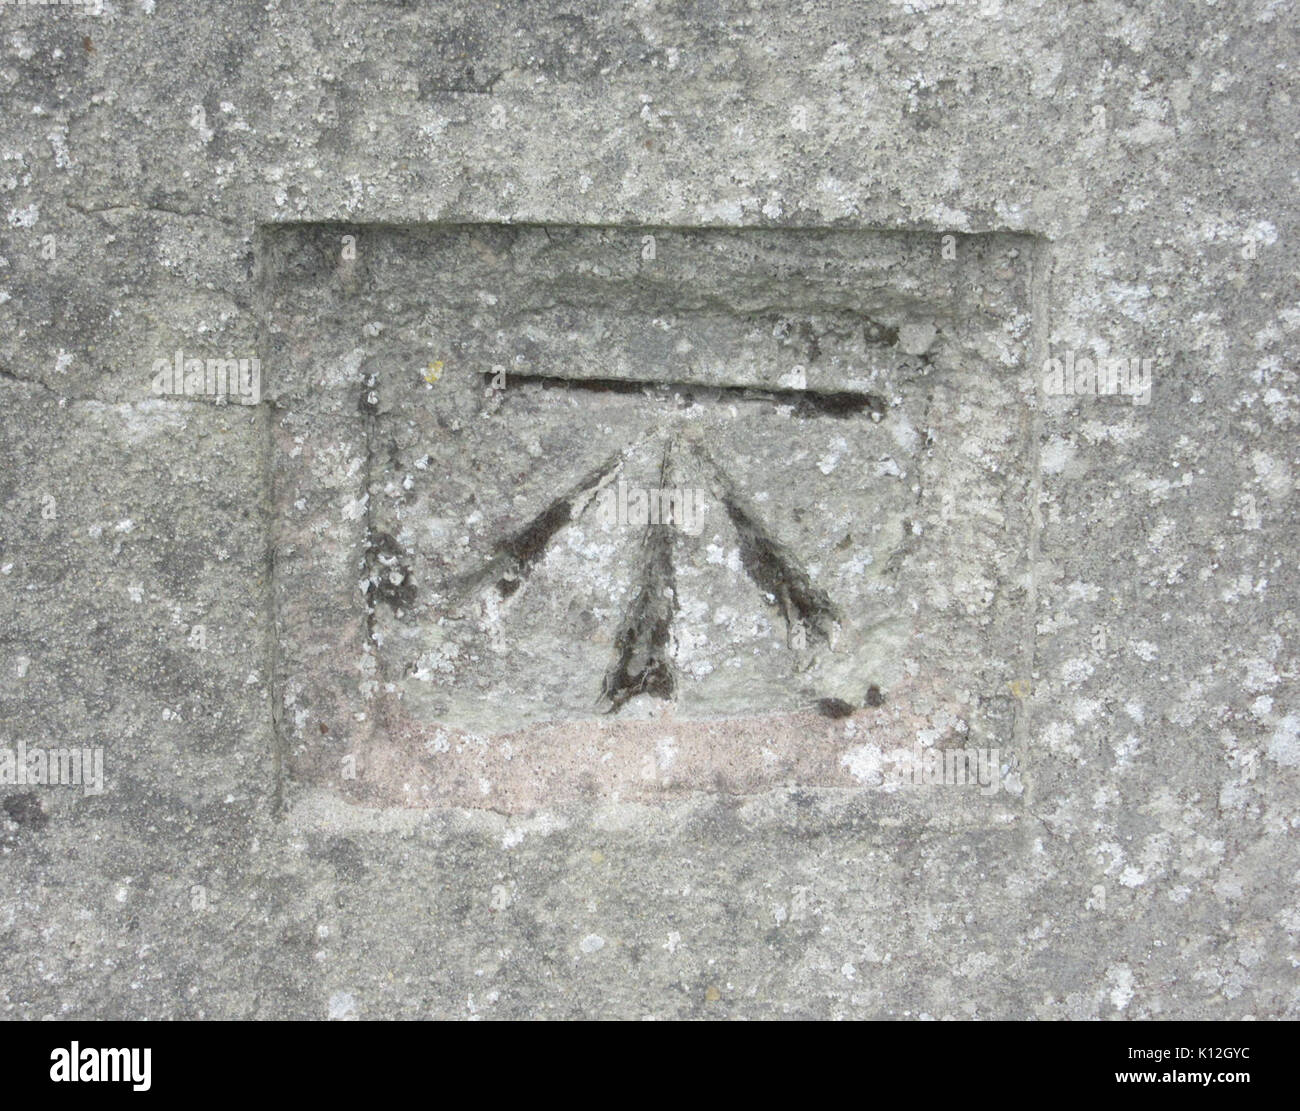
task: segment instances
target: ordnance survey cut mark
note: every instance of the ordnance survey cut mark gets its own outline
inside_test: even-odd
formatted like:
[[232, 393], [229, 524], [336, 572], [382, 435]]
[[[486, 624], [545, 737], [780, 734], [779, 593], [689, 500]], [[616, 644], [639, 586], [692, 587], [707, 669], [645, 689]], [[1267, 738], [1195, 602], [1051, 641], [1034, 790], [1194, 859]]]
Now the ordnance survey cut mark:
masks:
[[[778, 540], [734, 481], [695, 437], [685, 453], [677, 436], [667, 436], [662, 453], [659, 490], [682, 489], [684, 453], [698, 464], [738, 535], [741, 565], [770, 607], [777, 609], [785, 623], [787, 644], [792, 647], [816, 640], [833, 647], [842, 613], [824, 590], [817, 586], [788, 545]], [[678, 607], [674, 560], [681, 507], [669, 503], [647, 507], [649, 517], [641, 542], [637, 587], [614, 640], [614, 659], [605, 674], [600, 697], [612, 713], [640, 693], [671, 700], [680, 681], [672, 661], [672, 626]], [[569, 379], [556, 376], [515, 375], [511, 387], [638, 394], [686, 408], [700, 402], [749, 402], [791, 406], [798, 417], [844, 417], [865, 413], [878, 422], [888, 407], [879, 395], [853, 391], [823, 392], [805, 390], [671, 384], [615, 379]], [[621, 471], [630, 447], [594, 470], [496, 546], [496, 553], [484, 566], [461, 579], [462, 588], [471, 595], [489, 584], [503, 603], [517, 593], [559, 532], [582, 516]], [[508, 391], [488, 389], [489, 396]]]
[[[287, 780], [367, 805], [484, 807], [514, 814], [596, 796], [628, 803], [699, 791], [751, 796], [774, 790], [851, 789], [861, 811], [951, 824], [1009, 819], [944, 793], [870, 793], [883, 761], [925, 732], [939, 749], [976, 742], [1022, 757], [1033, 656], [1036, 451], [1025, 377], [1047, 346], [1046, 287], [1031, 239], [1003, 234], [958, 236], [955, 256], [927, 232], [808, 229], [648, 229], [476, 225], [394, 226], [284, 225], [258, 233], [273, 421], [277, 748]], [[336, 264], [342, 232], [359, 234], [357, 262]], [[659, 240], [652, 266], [639, 253], [647, 233]]]

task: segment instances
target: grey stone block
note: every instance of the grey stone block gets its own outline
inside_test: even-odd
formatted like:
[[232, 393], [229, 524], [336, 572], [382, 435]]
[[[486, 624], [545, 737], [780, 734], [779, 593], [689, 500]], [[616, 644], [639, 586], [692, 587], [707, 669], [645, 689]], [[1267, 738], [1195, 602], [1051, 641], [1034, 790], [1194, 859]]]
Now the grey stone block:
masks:
[[[0, 784], [0, 1013], [7, 1017], [1296, 1017], [1298, 984], [1295, 405], [1294, 25], [1284, 5], [1159, 6], [894, 3], [695, 5], [201, 4], [174, 11], [146, 0], [105, 0], [100, 9], [0, 6], [0, 751], [102, 749], [105, 785]], [[657, 436], [689, 421], [661, 398], [587, 389], [592, 380], [697, 386], [696, 408], [721, 411], [723, 389], [765, 392], [705, 445], [816, 587], [881, 640], [845, 641], [865, 681], [850, 689], [824, 658], [787, 699], [780, 595], [724, 570], [737, 540], [659, 534], [644, 550], [609, 542], [605, 577], [581, 572], [607, 534], [582, 513], [518, 594], [498, 637], [468, 621], [435, 644], [455, 573], [519, 582], [520, 531], [645, 425]], [[581, 749], [552, 776], [439, 775], [438, 729], [612, 732], [652, 764], [581, 780]], [[891, 671], [902, 656], [941, 674], [972, 746], [1004, 750], [1011, 789], [987, 800], [968, 785], [886, 788], [874, 749], [952, 747]], [[768, 640], [731, 627], [696, 646], [714, 672], [760, 643], [736, 684], [710, 685], [679, 652], [679, 724], [660, 731], [663, 627], [684, 646], [693, 606], [764, 618]], [[178, 350], [184, 360], [259, 362], [256, 404], [152, 389]], [[738, 755], [777, 736], [773, 714], [791, 717], [784, 739], [856, 758], [746, 779]], [[845, 576], [844, 533], [885, 565], [900, 551], [904, 519], [919, 527], [876, 616]], [[835, 487], [837, 468], [870, 465], [899, 413], [921, 442], [886, 453], [900, 472], [925, 474], [916, 504], [901, 474]], [[884, 397], [883, 417], [801, 418], [786, 391]], [[440, 643], [492, 662], [448, 675], [432, 666]], [[719, 491], [683, 438], [681, 486]], [[650, 447], [624, 463], [628, 487], [650, 488]], [[660, 612], [668, 565], [686, 610]], [[1150, 389], [1110, 389], [1113, 359]], [[519, 389], [484, 399], [500, 364]], [[674, 783], [665, 736], [694, 771]], [[636, 688], [610, 716], [596, 696]]]

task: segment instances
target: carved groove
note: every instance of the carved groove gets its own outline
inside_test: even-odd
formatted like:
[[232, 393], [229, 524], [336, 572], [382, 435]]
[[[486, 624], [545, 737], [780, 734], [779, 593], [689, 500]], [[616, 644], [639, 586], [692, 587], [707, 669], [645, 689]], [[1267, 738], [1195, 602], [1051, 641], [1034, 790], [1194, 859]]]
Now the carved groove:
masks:
[[621, 452], [587, 475], [565, 494], [556, 499], [521, 528], [499, 543], [494, 556], [483, 568], [470, 574], [462, 583], [472, 591], [492, 579], [500, 597], [504, 599], [513, 595], [527, 578], [556, 534], [580, 514], [579, 502], [586, 504], [590, 495], [616, 471], [623, 458]]
[[774, 601], [786, 622], [788, 631], [793, 634], [796, 622], [800, 622], [810, 642], [815, 639], [830, 643], [835, 626], [841, 619], [840, 613], [825, 591], [816, 586], [790, 549], [772, 536], [756, 512], [738, 491], [733, 481], [701, 445], [694, 445], [694, 451], [712, 472], [719, 488], [719, 495], [737, 533], [740, 544], [740, 559], [747, 574], [763, 594]]
[[[640, 586], [615, 640], [615, 661], [605, 675], [601, 697], [610, 704], [608, 712], [616, 712], [630, 699], [642, 693], [669, 700], [676, 691], [676, 675], [670, 657], [671, 627], [678, 608], [673, 552], [676, 539], [675, 530], [670, 524], [648, 525], [644, 538]], [[673, 447], [670, 443], [661, 470], [661, 485], [667, 482]]]
[[[736, 386], [712, 386], [689, 383], [662, 383], [606, 378], [581, 378], [528, 374], [507, 375], [504, 395], [509, 398], [512, 384], [538, 387], [544, 391], [569, 390], [643, 396], [666, 401], [676, 400], [686, 408], [699, 402], [722, 402], [747, 401], [792, 406], [796, 417], [805, 418], [824, 416], [844, 418], [865, 412], [878, 418], [887, 408], [887, 402], [880, 395], [855, 391], [824, 391]], [[491, 384], [492, 374], [483, 371], [485, 385]]]

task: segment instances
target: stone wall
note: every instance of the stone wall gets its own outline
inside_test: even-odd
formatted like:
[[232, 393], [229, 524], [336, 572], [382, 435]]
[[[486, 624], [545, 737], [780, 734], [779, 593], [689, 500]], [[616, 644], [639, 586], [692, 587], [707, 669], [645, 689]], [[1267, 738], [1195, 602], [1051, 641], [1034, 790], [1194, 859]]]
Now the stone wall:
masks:
[[[1296, 6], [1292, 0], [1197, 2], [436, 3], [424, 0], [32, 6], [8, 2], [0, 24], [0, 753], [81, 749], [102, 756], [104, 786], [0, 785], [0, 1015], [7, 1017], [774, 1017], [1297, 1018], [1296, 433]], [[619, 450], [631, 487], [700, 488], [724, 539], [600, 532], [575, 499]], [[997, 749], [995, 791], [890, 778], [905, 752]], [[257, 391], [186, 389], [186, 361], [258, 363]], [[1109, 392], [1084, 370], [1122, 360], [1150, 389]], [[646, 423], [676, 446], [634, 455]]]

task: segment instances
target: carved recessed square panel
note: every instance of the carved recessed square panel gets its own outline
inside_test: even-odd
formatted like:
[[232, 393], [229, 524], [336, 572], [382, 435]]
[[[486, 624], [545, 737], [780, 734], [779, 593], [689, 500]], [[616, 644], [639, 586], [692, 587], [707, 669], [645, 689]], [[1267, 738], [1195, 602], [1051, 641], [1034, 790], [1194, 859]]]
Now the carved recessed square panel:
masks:
[[1029, 357], [1029, 249], [1023, 238], [818, 231], [734, 231], [470, 226], [360, 229], [284, 226], [260, 238], [275, 435], [280, 727], [291, 777], [376, 803], [525, 809], [579, 796], [645, 799], [688, 790], [758, 791], [783, 786], [879, 790], [892, 754], [917, 747], [995, 747], [1014, 768], [1015, 690], [1026, 669], [1030, 431], [1020, 391]]

